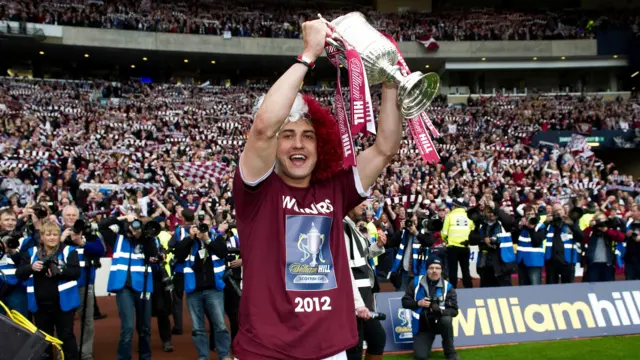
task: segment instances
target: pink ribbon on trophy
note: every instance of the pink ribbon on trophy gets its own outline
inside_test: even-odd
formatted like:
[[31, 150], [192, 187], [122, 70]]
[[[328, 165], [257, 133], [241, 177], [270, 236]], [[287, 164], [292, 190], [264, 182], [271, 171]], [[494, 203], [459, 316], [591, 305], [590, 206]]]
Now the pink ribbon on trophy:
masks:
[[[437, 138], [440, 134], [430, 120], [424, 111], [414, 118], [407, 119], [408, 125], [410, 129], [412, 137], [423, 159], [428, 163], [438, 163], [440, 158], [434, 146], [426, 126], [433, 136]], [[411, 72], [405, 61], [399, 48], [395, 40], [389, 35], [381, 31], [379, 32], [384, 36], [396, 47], [398, 55], [398, 60], [397, 65], [399, 65], [404, 76], [411, 74]]]
[[[354, 145], [352, 135], [367, 131], [375, 135], [375, 125], [374, 121], [371, 97], [363, 62], [358, 52], [344, 40], [339, 38], [332, 39], [343, 46], [345, 50], [329, 45], [325, 46], [325, 50], [330, 61], [336, 67], [337, 75], [337, 85], [334, 105], [339, 127], [344, 153], [344, 168], [357, 165]], [[350, 106], [351, 123], [348, 121], [344, 105], [343, 94], [340, 79], [340, 55], [345, 55], [349, 78]]]

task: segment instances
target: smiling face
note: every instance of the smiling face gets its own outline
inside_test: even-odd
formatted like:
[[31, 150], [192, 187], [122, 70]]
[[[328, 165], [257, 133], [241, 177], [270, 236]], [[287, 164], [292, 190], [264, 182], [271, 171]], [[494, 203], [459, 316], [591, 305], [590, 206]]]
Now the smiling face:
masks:
[[290, 122], [284, 125], [278, 136], [277, 165], [277, 172], [285, 183], [293, 186], [302, 187], [307, 187], [311, 179], [312, 174], [317, 162], [317, 147], [316, 134], [309, 120], [301, 120], [294, 122]]

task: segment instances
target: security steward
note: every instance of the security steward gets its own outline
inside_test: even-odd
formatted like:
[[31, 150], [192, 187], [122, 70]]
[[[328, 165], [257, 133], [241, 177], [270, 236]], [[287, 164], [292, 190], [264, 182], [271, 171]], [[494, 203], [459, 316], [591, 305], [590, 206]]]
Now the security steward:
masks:
[[589, 202], [587, 205], [586, 210], [585, 208], [584, 213], [579, 219], [579, 226], [582, 231], [583, 231], [590, 226], [591, 222], [598, 211], [598, 207], [596, 203], [594, 202]]
[[446, 243], [449, 273], [449, 280], [454, 287], [457, 287], [458, 277], [458, 263], [461, 269], [463, 278], [463, 286], [466, 288], [472, 288], [472, 280], [469, 267], [470, 250], [469, 245], [469, 235], [475, 228], [474, 223], [468, 218], [465, 205], [463, 199], [455, 199], [452, 205], [453, 209], [445, 218], [441, 234], [442, 239]]
[[505, 230], [501, 222], [498, 218], [498, 210], [492, 205], [487, 205], [484, 211], [485, 219], [478, 230], [471, 233], [471, 245], [479, 244], [479, 250], [477, 264], [481, 287], [507, 286], [511, 286], [511, 275], [514, 271], [515, 267], [515, 256], [511, 234]]
[[460, 359], [455, 350], [453, 330], [453, 320], [458, 314], [457, 294], [452, 284], [442, 278], [442, 260], [435, 255], [428, 258], [427, 276], [417, 276], [407, 289], [402, 299], [402, 307], [413, 311], [412, 323], [414, 355], [414, 359], [421, 360], [429, 359], [433, 342], [439, 333], [442, 337], [442, 341], [445, 358], [456, 360]]
[[542, 268], [544, 265], [544, 259], [546, 244], [546, 229], [544, 224], [536, 213], [536, 209], [531, 206], [526, 206], [524, 210], [525, 216], [521, 219], [519, 231], [515, 231], [517, 244], [516, 262], [519, 267], [518, 279], [520, 286], [525, 285], [538, 285], [542, 284]]
[[362, 360], [363, 342], [367, 342], [366, 360], [382, 359], [386, 340], [386, 334], [378, 319], [370, 319], [370, 311], [374, 311], [373, 288], [375, 284], [374, 258], [384, 253], [386, 240], [385, 234], [380, 231], [376, 241], [372, 243], [369, 240], [369, 232], [366, 225], [363, 221], [357, 221], [362, 217], [366, 202], [351, 210], [343, 220], [344, 229], [350, 268], [352, 272], [354, 285], [358, 288], [358, 292], [353, 292], [359, 306], [356, 307], [359, 340], [357, 345], [347, 350], [347, 360]]

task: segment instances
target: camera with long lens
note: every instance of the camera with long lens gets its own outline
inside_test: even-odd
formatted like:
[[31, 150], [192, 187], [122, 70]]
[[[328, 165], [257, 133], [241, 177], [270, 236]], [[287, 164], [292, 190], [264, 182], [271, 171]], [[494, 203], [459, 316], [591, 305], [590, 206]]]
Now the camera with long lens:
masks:
[[240, 255], [240, 249], [236, 248], [231, 248], [231, 246], [228, 250], [227, 256], [225, 258], [225, 264], [227, 268], [225, 275], [225, 277], [229, 282], [238, 295], [240, 296], [242, 295], [242, 291], [239, 285], [239, 280], [241, 280], [241, 275], [235, 276], [233, 269], [229, 267], [231, 262], [236, 260], [236, 256]]
[[36, 205], [34, 205], [32, 209], [35, 215], [40, 221], [48, 216], [48, 211], [42, 205], [38, 204]]
[[595, 220], [594, 228], [599, 229], [607, 227], [612, 227], [612, 224], [610, 220], [608, 219], [604, 220], [598, 219], [599, 220]]
[[62, 268], [58, 261], [58, 252], [54, 252], [54, 253], [40, 257], [40, 261], [42, 261], [43, 265], [43, 270], [50, 270], [52, 276], [62, 275]]
[[205, 223], [201, 222], [197, 225], [197, 230], [201, 233], [209, 233], [209, 225]]
[[174, 286], [173, 281], [171, 275], [167, 272], [166, 268], [167, 262], [165, 261], [161, 261], [163, 262], [159, 262], [159, 270], [161, 277], [161, 281], [164, 287], [164, 291], [168, 291], [170, 292], [174, 290]]
[[440, 313], [441, 305], [444, 301], [443, 297], [441, 296], [435, 296], [433, 295], [429, 297], [429, 300], [430, 304], [429, 309], [431, 314], [438, 314]]
[[0, 233], [0, 240], [4, 246], [8, 249], [18, 249], [20, 246], [20, 239], [23, 235], [18, 231], [15, 230], [11, 232], [7, 231]]
[[141, 235], [139, 239], [133, 239], [139, 243], [146, 244], [151, 242], [161, 233], [161, 228], [159, 223], [155, 221], [150, 221], [144, 224], [140, 220], [136, 219], [129, 224], [129, 228], [134, 231], [137, 230], [141, 230]]
[[197, 218], [200, 223], [204, 222], [205, 220], [206, 214], [204, 210], [200, 210], [198, 213], [198, 217]]
[[497, 237], [493, 236], [491, 237], [490, 238], [490, 246], [494, 248], [497, 248], [499, 245], [499, 241]]
[[535, 227], [538, 223], [538, 218], [534, 216], [533, 217], [529, 217], [527, 220], [527, 222], [530, 226]]
[[407, 229], [413, 226], [414, 224], [414, 223], [411, 219], [407, 219], [406, 221], [405, 219], [405, 228], [407, 228]]

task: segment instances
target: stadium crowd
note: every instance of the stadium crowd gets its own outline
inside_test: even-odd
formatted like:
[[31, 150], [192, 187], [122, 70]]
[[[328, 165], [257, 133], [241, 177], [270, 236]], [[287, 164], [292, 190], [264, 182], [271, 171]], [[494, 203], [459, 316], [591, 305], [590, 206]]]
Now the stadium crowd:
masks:
[[[0, 79], [0, 150], [2, 227], [10, 212], [22, 223], [39, 222], [71, 226], [66, 214], [76, 205], [84, 219], [105, 225], [136, 220], [160, 222], [166, 235], [162, 248], [181, 225], [202, 222], [224, 235], [235, 223], [232, 177], [252, 120], [252, 110], [256, 97], [268, 89], [261, 85], [237, 87], [71, 81]], [[597, 95], [555, 96], [536, 94], [524, 97], [504, 96], [469, 98], [465, 104], [448, 104], [446, 97], [435, 98], [427, 113], [442, 134], [436, 145], [442, 160], [439, 164], [424, 164], [407, 133], [399, 153], [381, 174], [359, 223], [387, 235], [386, 253], [378, 258], [378, 280], [389, 277], [398, 289], [405, 290], [408, 283], [395, 275], [403, 271], [396, 259], [406, 246], [405, 232], [428, 231], [435, 218], [444, 223], [434, 231], [434, 252], [443, 238], [454, 243], [454, 233], [447, 233], [448, 219], [460, 215], [460, 209], [469, 209], [469, 217], [475, 222], [470, 209], [478, 209], [484, 218], [479, 232], [497, 220], [492, 215], [498, 214], [503, 227], [514, 234], [513, 243], [517, 243], [518, 232], [533, 214], [540, 224], [561, 212], [566, 217], [581, 210], [566, 223], [580, 225], [578, 241], [587, 243], [589, 229], [602, 221], [625, 234], [615, 242], [633, 245], [625, 249], [616, 246], [617, 261], [608, 258], [610, 268], [626, 263], [627, 278], [638, 279], [640, 254], [636, 233], [640, 231], [640, 185], [634, 177], [621, 174], [613, 163], [602, 163], [578, 140], [564, 148], [550, 143], [531, 144], [531, 136], [538, 131], [563, 129], [584, 132], [593, 129], [640, 129], [640, 110], [636, 98], [607, 101]], [[168, 313], [157, 318], [165, 351], [172, 351], [171, 333], [182, 334], [182, 297], [173, 299], [174, 327], [169, 331]], [[482, 286], [511, 285], [511, 271], [506, 279], [479, 269]], [[304, 88], [326, 105], [331, 107], [334, 89]], [[209, 343], [225, 356], [225, 332], [218, 328]], [[457, 287], [457, 258], [448, 257], [449, 272], [444, 275]], [[117, 240], [105, 241], [107, 254], [118, 260]], [[355, 136], [355, 148], [368, 148], [372, 137]], [[463, 274], [462, 285], [471, 287], [467, 261]], [[372, 89], [373, 103], [379, 104], [380, 90]], [[559, 281], [548, 268], [547, 283]], [[573, 281], [573, 275], [560, 274], [563, 282]], [[412, 275], [426, 271], [418, 266], [412, 271], [404, 267]], [[227, 314], [238, 306], [224, 304]], [[232, 320], [231, 339], [238, 332]], [[521, 273], [519, 279], [538, 276]], [[200, 353], [203, 339], [196, 341]], [[119, 354], [132, 350], [119, 347]], [[586, 221], [580, 217], [591, 214]]]
[[223, 35], [226, 31], [230, 36], [257, 37], [300, 38], [300, 25], [308, 19], [315, 18], [320, 11], [326, 19], [332, 19], [347, 12], [356, 10], [364, 13], [377, 28], [383, 29], [400, 41], [414, 41], [429, 37], [439, 40], [455, 41], [573, 39], [594, 38], [598, 27], [631, 29], [636, 33], [640, 33], [640, 18], [632, 13], [615, 14], [589, 13], [576, 11], [527, 13], [486, 9], [432, 13], [405, 12], [396, 14], [382, 14], [372, 9], [351, 3], [342, 9], [331, 8], [295, 9], [281, 4], [269, 2], [260, 3], [235, 1], [186, 1], [178, 4], [170, 1], [88, 1], [12, 0], [0, 2], [0, 20], [22, 21], [70, 26], [196, 34]]

